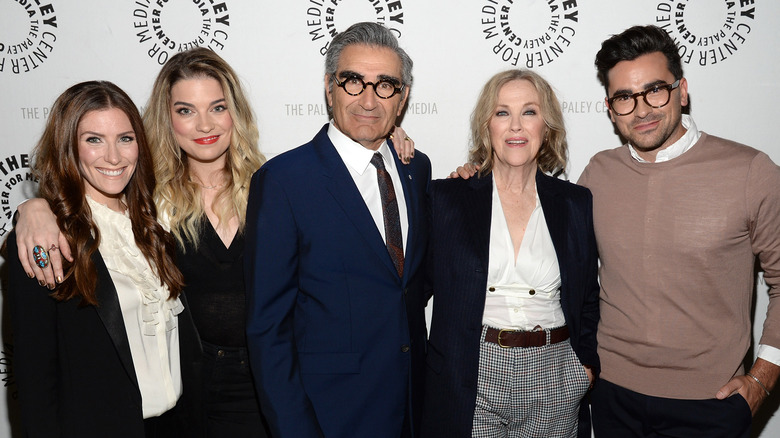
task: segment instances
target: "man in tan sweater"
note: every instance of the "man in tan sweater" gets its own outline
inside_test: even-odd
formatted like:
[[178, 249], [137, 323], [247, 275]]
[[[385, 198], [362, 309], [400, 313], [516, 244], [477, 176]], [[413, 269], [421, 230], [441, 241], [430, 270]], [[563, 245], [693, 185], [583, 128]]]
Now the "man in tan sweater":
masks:
[[[605, 41], [596, 59], [599, 77], [606, 88], [610, 117], [627, 144], [595, 155], [578, 181], [592, 191], [594, 200], [594, 224], [601, 261], [601, 318], [598, 331], [599, 351], [603, 370], [591, 397], [596, 437], [749, 437], [751, 417], [774, 387], [780, 370], [780, 170], [764, 152], [698, 131], [693, 119], [680, 111], [688, 102], [687, 86], [676, 45], [662, 29], [649, 26], [632, 28]], [[769, 291], [770, 302], [756, 360], [748, 372], [741, 365], [751, 342], [751, 313], [755, 257], [759, 259]]]

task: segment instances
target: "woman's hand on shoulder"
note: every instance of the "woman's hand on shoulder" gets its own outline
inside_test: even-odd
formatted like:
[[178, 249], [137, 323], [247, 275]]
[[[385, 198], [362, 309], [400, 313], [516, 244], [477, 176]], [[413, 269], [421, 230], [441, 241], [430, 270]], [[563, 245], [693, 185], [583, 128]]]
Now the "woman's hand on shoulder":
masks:
[[[56, 219], [47, 202], [39, 197], [22, 203], [17, 209], [18, 217], [15, 227], [19, 259], [28, 276], [37, 279], [40, 285], [53, 289], [57, 283], [61, 283], [64, 277], [63, 270], [63, 257], [69, 261], [73, 260], [70, 248], [63, 234], [59, 230]], [[33, 251], [36, 246], [41, 247], [47, 254], [48, 263], [42, 267], [37, 263]]]
[[409, 164], [414, 156], [415, 147], [414, 146], [414, 142], [400, 126], [395, 126], [394, 129], [389, 138], [393, 140], [393, 146], [400, 160], [405, 164]]
[[468, 179], [474, 175], [479, 169], [478, 165], [471, 163], [466, 163], [459, 167], [454, 171], [449, 174], [447, 178], [457, 178]]

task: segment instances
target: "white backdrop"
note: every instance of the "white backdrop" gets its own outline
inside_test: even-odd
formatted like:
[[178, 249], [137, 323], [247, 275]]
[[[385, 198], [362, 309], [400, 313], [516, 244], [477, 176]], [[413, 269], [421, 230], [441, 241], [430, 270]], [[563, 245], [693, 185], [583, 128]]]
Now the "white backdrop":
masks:
[[[269, 157], [308, 141], [327, 119], [323, 90], [323, 54], [334, 33], [357, 21], [378, 21], [392, 29], [415, 62], [415, 80], [403, 126], [432, 160], [434, 177], [441, 178], [466, 159], [469, 116], [482, 84], [497, 71], [514, 67], [531, 67], [547, 78], [558, 90], [569, 132], [570, 154], [569, 178], [575, 180], [596, 151], [621, 145], [603, 106], [604, 90], [597, 81], [593, 60], [602, 40], [634, 24], [656, 24], [663, 27], [679, 42], [691, 100], [691, 112], [701, 130], [757, 147], [780, 163], [780, 146], [775, 142], [776, 103], [778, 99], [780, 2], [769, 0], [475, 0], [462, 2], [437, 0], [0, 0], [0, 126], [4, 133], [0, 142], [0, 240], [7, 234], [15, 205], [36, 190], [29, 172], [29, 153], [42, 130], [51, 102], [67, 87], [82, 80], [108, 79], [123, 87], [142, 108], [160, 67], [174, 52], [196, 45], [209, 46], [231, 63], [245, 83], [259, 122], [261, 150]], [[16, 414], [12, 340], [4, 314], [0, 374], [7, 396], [0, 399], [0, 435], [11, 437]], [[772, 397], [756, 422], [756, 437], [780, 437], [780, 420], [771, 419], [779, 399]], [[759, 334], [767, 303], [766, 288], [758, 279], [755, 324]]]

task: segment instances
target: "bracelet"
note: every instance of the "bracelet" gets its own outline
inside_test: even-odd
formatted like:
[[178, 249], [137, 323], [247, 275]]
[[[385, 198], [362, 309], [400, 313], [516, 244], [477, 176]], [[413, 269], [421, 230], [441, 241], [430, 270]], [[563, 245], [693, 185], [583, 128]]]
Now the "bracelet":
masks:
[[746, 372], [745, 375], [750, 377], [763, 389], [767, 396], [771, 395], [770, 394], [770, 392], [762, 382], [756, 377], [749, 372]]

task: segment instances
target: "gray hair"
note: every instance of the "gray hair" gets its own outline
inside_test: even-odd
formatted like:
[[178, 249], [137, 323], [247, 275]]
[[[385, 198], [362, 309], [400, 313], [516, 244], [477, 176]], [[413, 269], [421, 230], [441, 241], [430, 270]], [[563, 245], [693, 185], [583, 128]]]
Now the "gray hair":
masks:
[[[336, 35], [331, 42], [327, 51], [325, 63], [325, 73], [330, 77], [336, 73], [340, 56], [344, 48], [350, 45], [365, 45], [379, 47], [384, 47], [392, 50], [399, 56], [402, 66], [402, 83], [408, 87], [411, 87], [413, 81], [412, 72], [413, 62], [407, 53], [399, 46], [396, 38], [390, 30], [379, 24], [370, 22], [361, 22], [354, 24], [344, 31]], [[329, 79], [330, 87], [333, 85], [333, 81]]]

